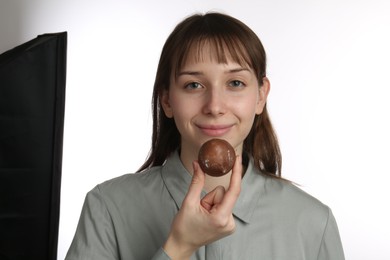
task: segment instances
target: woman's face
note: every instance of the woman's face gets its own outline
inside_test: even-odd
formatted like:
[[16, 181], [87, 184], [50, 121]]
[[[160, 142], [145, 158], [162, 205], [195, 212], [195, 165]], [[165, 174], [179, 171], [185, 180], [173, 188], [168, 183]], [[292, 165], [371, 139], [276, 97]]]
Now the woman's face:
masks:
[[199, 59], [189, 53], [187, 60], [177, 75], [171, 75], [169, 91], [165, 92], [161, 99], [163, 108], [167, 117], [173, 118], [181, 137], [181, 152], [188, 154], [197, 154], [200, 147], [204, 142], [212, 138], [219, 138], [227, 140], [235, 148], [237, 153], [241, 153], [244, 140], [250, 132], [256, 114], [261, 114], [265, 104], [269, 89], [269, 82], [265, 77], [263, 86], [259, 87], [257, 78], [250, 66], [242, 66], [228, 58], [226, 63], [219, 63], [205, 46]]

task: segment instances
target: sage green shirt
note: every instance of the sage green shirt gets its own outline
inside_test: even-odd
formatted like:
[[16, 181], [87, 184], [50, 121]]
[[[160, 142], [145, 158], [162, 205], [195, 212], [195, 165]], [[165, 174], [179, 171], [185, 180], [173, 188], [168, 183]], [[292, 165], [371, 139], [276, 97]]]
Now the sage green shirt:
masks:
[[[170, 259], [165, 253], [162, 248], [170, 229], [171, 222], [181, 206], [192, 178], [182, 164], [177, 152], [167, 160], [163, 166], [155, 167], [142, 173], [124, 175], [100, 184], [87, 194], [75, 236], [65, 260], [121, 260]], [[190, 259], [228, 259], [298, 260], [334, 260], [345, 259], [337, 226], [330, 209], [319, 201], [288, 182], [266, 177], [258, 172], [250, 160], [242, 182], [241, 192], [233, 212], [236, 223], [236, 231], [231, 235], [199, 249]]]

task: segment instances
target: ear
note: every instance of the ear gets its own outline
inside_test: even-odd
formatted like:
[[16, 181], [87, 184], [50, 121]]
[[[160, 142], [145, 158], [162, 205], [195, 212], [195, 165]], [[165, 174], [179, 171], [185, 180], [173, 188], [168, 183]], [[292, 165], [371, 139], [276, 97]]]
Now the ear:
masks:
[[167, 90], [163, 90], [162, 94], [160, 96], [161, 105], [163, 109], [165, 114], [168, 118], [172, 118], [173, 117], [173, 113], [172, 108], [169, 101], [169, 91]]
[[262, 86], [259, 87], [259, 93], [258, 100], [256, 106], [256, 114], [259, 115], [263, 112], [267, 99], [270, 89], [270, 82], [268, 78], [266, 77], [264, 77]]

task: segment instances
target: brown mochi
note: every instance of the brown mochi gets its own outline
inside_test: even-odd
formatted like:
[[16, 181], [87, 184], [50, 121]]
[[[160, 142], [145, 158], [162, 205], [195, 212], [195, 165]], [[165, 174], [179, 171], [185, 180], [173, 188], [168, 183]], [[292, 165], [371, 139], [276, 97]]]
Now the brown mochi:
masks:
[[236, 157], [234, 148], [226, 141], [222, 139], [211, 139], [203, 144], [200, 149], [198, 156], [198, 161], [201, 168], [205, 173], [211, 176], [217, 177], [222, 176], [226, 174], [232, 170]]

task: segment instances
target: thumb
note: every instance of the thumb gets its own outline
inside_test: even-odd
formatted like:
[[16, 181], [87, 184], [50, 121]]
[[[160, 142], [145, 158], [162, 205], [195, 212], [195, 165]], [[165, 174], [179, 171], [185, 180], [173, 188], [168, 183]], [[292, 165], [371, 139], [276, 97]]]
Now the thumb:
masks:
[[185, 201], [191, 201], [189, 202], [199, 203], [202, 190], [203, 190], [205, 179], [205, 175], [201, 169], [197, 161], [193, 161], [193, 175], [191, 183], [189, 187], [189, 189], [185, 198]]

